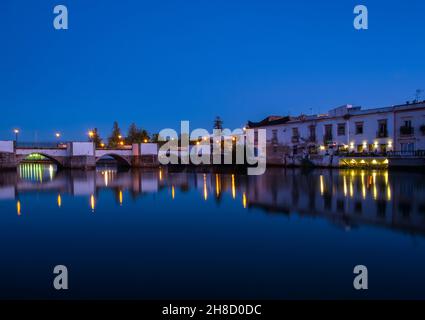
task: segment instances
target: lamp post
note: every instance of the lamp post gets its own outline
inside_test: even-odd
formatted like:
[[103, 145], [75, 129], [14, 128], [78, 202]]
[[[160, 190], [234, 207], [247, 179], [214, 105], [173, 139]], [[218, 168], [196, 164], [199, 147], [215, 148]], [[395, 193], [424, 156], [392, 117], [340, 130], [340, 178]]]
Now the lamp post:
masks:
[[15, 141], [16, 145], [18, 142], [18, 136], [20, 132], [19, 129], [14, 129], [15, 137]]
[[88, 133], [90, 140], [93, 141], [94, 133], [91, 129]]
[[56, 131], [55, 136], [57, 140], [58, 145], [59, 147], [60, 141], [61, 134], [58, 132], [57, 133]]

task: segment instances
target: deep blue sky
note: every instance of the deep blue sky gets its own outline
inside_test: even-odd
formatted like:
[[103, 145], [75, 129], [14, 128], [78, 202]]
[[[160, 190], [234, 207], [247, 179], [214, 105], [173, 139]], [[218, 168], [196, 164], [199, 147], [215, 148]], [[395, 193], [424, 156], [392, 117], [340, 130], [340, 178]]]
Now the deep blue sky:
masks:
[[[191, 127], [211, 128], [214, 116], [221, 115], [227, 128], [242, 126], [248, 120], [259, 120], [271, 114], [279, 115], [324, 112], [333, 107], [348, 103], [370, 107], [391, 105], [413, 99], [416, 88], [425, 88], [425, 0], [358, 1], [344, 0], [325, 1], [243, 0], [166, 0], [160, 1], [28, 0], [22, 1], [0, 0], [0, 139], [11, 139], [14, 126], [21, 128], [23, 140], [49, 140], [58, 129], [66, 139], [84, 139], [88, 128], [97, 126], [105, 137], [116, 119], [124, 129], [133, 121], [154, 133], [165, 127], [179, 127], [179, 120], [191, 120]], [[369, 9], [369, 31], [356, 31], [353, 27], [353, 9], [356, 4], [366, 4]], [[69, 11], [69, 31], [58, 31], [53, 28], [53, 7], [58, 4], [66, 4]]]

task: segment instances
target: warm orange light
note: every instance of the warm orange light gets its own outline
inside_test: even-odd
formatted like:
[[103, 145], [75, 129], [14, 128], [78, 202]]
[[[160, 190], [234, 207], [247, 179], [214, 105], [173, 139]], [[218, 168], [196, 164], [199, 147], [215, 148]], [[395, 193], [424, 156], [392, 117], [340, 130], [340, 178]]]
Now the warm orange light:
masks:
[[203, 186], [204, 200], [207, 200], [208, 196], [207, 186], [206, 179], [206, 174], [204, 174], [203, 177]]
[[120, 189], [119, 194], [119, 202], [121, 206], [123, 203], [123, 193]]
[[172, 198], [174, 201], [175, 195], [175, 189], [173, 184], [172, 186], [171, 192], [172, 194]]
[[88, 134], [91, 139], [94, 135], [94, 132], [93, 131], [89, 131]]
[[61, 196], [59, 193], [57, 199], [57, 204], [59, 208], [62, 206], [62, 201]]
[[244, 191], [243, 196], [243, 200], [242, 198], [243, 202], [243, 207], [246, 208], [247, 206], [247, 201], [246, 194]]
[[234, 200], [236, 197], [236, 190], [235, 181], [235, 177], [233, 173], [231, 177], [232, 185], [232, 196]]
[[144, 143], [147, 143], [149, 141], [146, 139], [144, 139]]
[[120, 145], [123, 146], [124, 144], [123, 140], [122, 142], [121, 140]]
[[95, 199], [94, 195], [91, 195], [90, 200], [90, 205], [93, 213], [95, 210]]
[[18, 199], [16, 207], [17, 209], [17, 215], [20, 216], [21, 214], [21, 204], [19, 200]]

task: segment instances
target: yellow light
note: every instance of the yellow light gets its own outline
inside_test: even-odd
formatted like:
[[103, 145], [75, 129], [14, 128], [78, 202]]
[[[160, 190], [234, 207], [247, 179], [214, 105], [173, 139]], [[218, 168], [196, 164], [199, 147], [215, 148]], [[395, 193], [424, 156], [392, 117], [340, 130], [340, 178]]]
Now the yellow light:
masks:
[[206, 174], [204, 174], [203, 179], [204, 179], [203, 188], [204, 196], [204, 200], [207, 200], [208, 196], [207, 188], [206, 179]]
[[120, 141], [120, 145], [123, 146], [124, 144], [124, 142], [122, 141]]
[[390, 201], [391, 199], [391, 194], [392, 196], [391, 192], [391, 188], [389, 184], [387, 187], [387, 200]]
[[347, 184], [346, 177], [344, 174], [343, 179], [343, 184], [344, 196], [347, 196]]
[[216, 192], [217, 198], [220, 194], [220, 183], [219, 176], [220, 175], [216, 174]]
[[232, 137], [232, 140], [235, 141], [236, 141], [236, 137]]
[[206, 140], [209, 138], [205, 137], [203, 139], [204, 141], [208, 141]]
[[121, 139], [122, 139], [122, 135], [119, 135], [118, 138]]
[[93, 131], [89, 131], [88, 134], [91, 139], [94, 135], [94, 132]]
[[360, 164], [365, 164], [366, 163], [365, 160], [362, 159], [360, 162], [362, 163]]
[[377, 160], [375, 159], [373, 159], [372, 162], [372, 164], [376, 165], [377, 164]]
[[159, 172], [159, 178], [161, 182], [162, 180], [162, 169], [160, 169]]
[[354, 144], [352, 141], [350, 144], [350, 148], [353, 149], [354, 149]]
[[325, 150], [325, 146], [322, 146], [321, 144], [320, 149], [320, 150], [324, 151]]
[[388, 158], [387, 160], [386, 158], [383, 162], [384, 164], [388, 164], [389, 162]]
[[62, 206], [62, 201], [61, 196], [59, 193], [57, 199], [57, 204], [59, 208]]
[[92, 194], [90, 198], [90, 205], [93, 213], [94, 211], [95, 213], [95, 198], [93, 194]]
[[20, 216], [21, 214], [21, 204], [19, 200], [18, 200], [16, 205], [17, 211], [17, 215]]
[[201, 143], [198, 141], [197, 140], [196, 145], [199, 145]]
[[119, 201], [121, 207], [123, 203], [123, 193], [120, 189], [119, 194]]
[[144, 139], [144, 143], [147, 143], [149, 141], [146, 139]]
[[104, 145], [106, 144], [102, 143], [99, 145], [103, 148], [106, 146]]
[[355, 159], [351, 159], [351, 161], [349, 161], [353, 164], [356, 164], [356, 160]]
[[232, 196], [234, 200], [236, 197], [236, 190], [235, 181], [235, 177], [233, 173], [231, 177], [232, 181]]
[[173, 201], [175, 197], [175, 189], [173, 184], [172, 186], [171, 192], [172, 196]]
[[324, 184], [323, 175], [320, 175], [320, 192], [322, 196], [324, 193]]
[[247, 206], [247, 201], [246, 194], [247, 193], [243, 192], [242, 203], [243, 201], [243, 207], [246, 208]]
[[388, 141], [388, 147], [391, 148], [392, 146], [392, 141], [390, 141], [392, 140]]

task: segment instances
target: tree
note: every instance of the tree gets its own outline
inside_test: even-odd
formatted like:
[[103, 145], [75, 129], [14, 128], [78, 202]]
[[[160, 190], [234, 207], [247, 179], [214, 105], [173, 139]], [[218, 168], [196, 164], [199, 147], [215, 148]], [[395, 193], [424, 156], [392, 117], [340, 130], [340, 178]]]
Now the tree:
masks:
[[138, 143], [138, 139], [139, 131], [135, 123], [132, 123], [129, 128], [126, 140], [127, 144], [129, 144]]
[[96, 147], [97, 148], [101, 147], [103, 144], [102, 145], [102, 140], [98, 132], [98, 129], [96, 128], [92, 129], [94, 130], [90, 130], [89, 139], [89, 141], [94, 143]]
[[219, 116], [217, 116], [214, 121], [214, 129], [217, 129], [222, 130], [223, 128], [223, 122]]
[[122, 140], [121, 131], [117, 122], [115, 121], [113, 125], [113, 127], [111, 135], [108, 139], [108, 147], [112, 148], [116, 148], [121, 145]]
[[146, 142], [150, 140], [149, 135], [147, 131], [143, 129], [138, 129], [136, 125], [134, 124], [135, 123], [131, 124], [129, 128], [128, 133], [126, 140], [127, 144], [140, 143]]
[[160, 137], [159, 133], [154, 133], [152, 136], [152, 142], [157, 143], [159, 142], [160, 138]]

